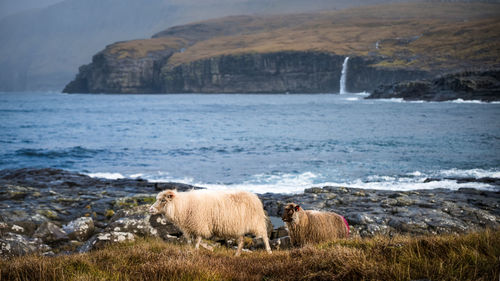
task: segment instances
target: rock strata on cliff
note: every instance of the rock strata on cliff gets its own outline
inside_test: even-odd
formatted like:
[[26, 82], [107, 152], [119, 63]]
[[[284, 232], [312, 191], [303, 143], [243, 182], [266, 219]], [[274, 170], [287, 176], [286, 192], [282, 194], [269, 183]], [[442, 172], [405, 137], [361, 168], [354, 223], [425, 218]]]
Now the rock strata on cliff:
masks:
[[[81, 67], [78, 76], [63, 91], [70, 93], [231, 93], [332, 93], [339, 92], [339, 82], [345, 57], [326, 52], [288, 51], [268, 53], [253, 53], [237, 55], [223, 55], [172, 66], [168, 64], [168, 59], [176, 50], [170, 49], [151, 53], [145, 58], [121, 58], [105, 50], [93, 57], [93, 63]], [[372, 66], [378, 60], [374, 58], [353, 57], [349, 62], [347, 85], [347, 91], [354, 92], [373, 91], [379, 84], [430, 77], [429, 72], [413, 70], [388, 69]]]
[[443, 101], [460, 99], [465, 100], [477, 100], [489, 102], [500, 100], [500, 70], [487, 70], [489, 71], [464, 72], [446, 75], [432, 80], [421, 80], [384, 85], [376, 89], [367, 99], [392, 98], [401, 98], [405, 100]]
[[114, 53], [108, 49], [96, 54], [93, 58], [91, 63], [80, 67], [76, 78], [72, 81], [64, 88], [63, 92], [68, 93], [153, 93], [158, 92], [157, 88], [159, 69], [168, 58], [177, 50], [170, 48], [165, 48], [167, 49], [149, 52], [144, 56], [139, 58], [130, 56], [122, 57], [121, 53]]

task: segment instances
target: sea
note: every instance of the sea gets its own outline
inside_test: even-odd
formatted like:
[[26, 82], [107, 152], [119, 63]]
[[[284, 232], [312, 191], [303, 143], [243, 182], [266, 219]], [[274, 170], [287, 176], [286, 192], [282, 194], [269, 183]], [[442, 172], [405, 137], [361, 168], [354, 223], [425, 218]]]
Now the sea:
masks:
[[[0, 93], [0, 169], [39, 168], [57, 168], [108, 179], [139, 178], [155, 181], [181, 182], [213, 189], [241, 189], [259, 193], [298, 193], [309, 187], [341, 186], [402, 191], [420, 189], [443, 188], [453, 190], [463, 187], [499, 190], [494, 186], [482, 182], [462, 183], [457, 178], [500, 177], [500, 104], [458, 100], [447, 102], [406, 102], [399, 99], [381, 100], [365, 100], [366, 93], [350, 94], [178, 94], [161, 95], [67, 94], [52, 92], [26, 92], [22, 93]], [[441, 180], [429, 182], [429, 178]]]

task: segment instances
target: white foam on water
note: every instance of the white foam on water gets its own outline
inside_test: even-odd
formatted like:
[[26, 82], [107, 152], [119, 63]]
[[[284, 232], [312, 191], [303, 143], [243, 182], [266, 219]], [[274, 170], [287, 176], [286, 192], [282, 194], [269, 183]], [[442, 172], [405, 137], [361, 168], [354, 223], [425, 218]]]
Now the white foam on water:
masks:
[[455, 103], [463, 103], [480, 104], [500, 104], [500, 101], [496, 101], [488, 102], [477, 100], [470, 100], [456, 99], [458, 100], [453, 100], [448, 102]]
[[405, 191], [418, 190], [435, 189], [439, 188], [453, 190], [457, 190], [463, 187], [472, 187], [477, 189], [488, 190], [495, 190], [495, 187], [488, 184], [480, 183], [458, 183], [454, 180], [445, 180], [425, 182], [424, 183], [425, 179], [412, 180], [407, 178], [400, 178], [393, 181], [382, 181], [366, 182], [359, 180], [354, 181], [346, 183], [342, 186], [366, 189], [382, 190]]
[[480, 178], [489, 177], [496, 178], [500, 178], [500, 170], [492, 169], [488, 170], [480, 169], [450, 169], [448, 170], [442, 170], [438, 173], [442, 176], [447, 177], [472, 177], [477, 179]]
[[371, 94], [369, 92], [363, 91], [365, 92], [353, 93], [354, 95], [363, 96], [368, 96]]
[[110, 173], [102, 172], [98, 172], [96, 173], [88, 173], [87, 175], [91, 177], [98, 178], [111, 179], [109, 180], [122, 179], [126, 177], [119, 173]]
[[392, 98], [388, 99], [378, 99], [379, 101], [388, 102], [402, 103], [406, 101], [403, 100], [403, 98]]
[[[474, 182], [460, 183], [452, 179], [442, 179], [446, 177], [454, 177], [458, 178], [469, 177], [478, 178], [489, 177], [500, 178], [500, 170], [496, 170], [470, 169], [466, 170], [456, 169], [450, 169], [433, 172], [428, 174], [420, 171], [411, 172], [401, 176], [375, 175], [368, 176], [364, 179], [358, 179], [350, 181], [337, 182], [331, 181], [322, 181], [322, 175], [311, 172], [306, 172], [299, 174], [281, 173], [283, 174], [257, 174], [252, 176], [249, 180], [238, 183], [229, 184], [219, 183], [206, 183], [198, 181], [191, 177], [174, 177], [166, 172], [159, 172], [151, 174], [138, 173], [129, 175], [127, 178], [136, 178], [140, 177], [152, 182], [174, 182], [187, 184], [206, 188], [212, 190], [244, 190], [256, 193], [275, 193], [294, 194], [303, 192], [305, 188], [331, 186], [339, 186], [366, 189], [402, 191], [433, 189], [439, 188], [443, 189], [456, 190], [463, 187], [474, 188], [482, 190], [498, 190], [498, 187], [485, 183]], [[88, 175], [95, 177], [110, 179], [116, 179], [125, 178], [121, 173], [93, 173]], [[436, 178], [441, 180], [425, 181], [429, 178]]]

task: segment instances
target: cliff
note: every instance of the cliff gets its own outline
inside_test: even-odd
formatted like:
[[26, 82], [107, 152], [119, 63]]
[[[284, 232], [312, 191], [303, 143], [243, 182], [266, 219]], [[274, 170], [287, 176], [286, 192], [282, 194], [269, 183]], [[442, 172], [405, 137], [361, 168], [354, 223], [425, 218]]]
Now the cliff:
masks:
[[[330, 53], [316, 52], [284, 51], [285, 52], [267, 53], [261, 54], [257, 53], [238, 55], [228, 55], [204, 59], [170, 68], [166, 67], [161, 70], [159, 91], [166, 93], [280, 93], [322, 93], [339, 92], [339, 83], [344, 57]], [[349, 71], [349, 83], [347, 87], [347, 91], [372, 91], [378, 84], [391, 83], [407, 79], [423, 78], [429, 75], [425, 72], [401, 70], [400, 71], [379, 69], [370, 66], [371, 60], [366, 60], [362, 58], [351, 59], [349, 66], [354, 71]]]
[[63, 91], [70, 93], [307, 93], [338, 92], [342, 65], [345, 57], [349, 56], [346, 87], [349, 92], [372, 91], [382, 84], [392, 84], [397, 82], [431, 78], [439, 74], [482, 67], [500, 67], [500, 50], [491, 46], [500, 44], [500, 36], [492, 36], [491, 30], [500, 30], [500, 5], [475, 3], [414, 3], [385, 5], [337, 11], [275, 16], [234, 16], [173, 27], [156, 34], [150, 39], [121, 42], [110, 45], [93, 57], [92, 63], [81, 67], [77, 76]]
[[388, 98], [401, 98], [405, 100], [443, 101], [460, 99], [465, 100], [479, 100], [488, 102], [500, 100], [500, 70], [486, 70], [488, 71], [465, 72], [450, 74], [431, 80], [421, 80], [406, 82], [400, 82], [392, 84], [380, 86], [367, 99]]

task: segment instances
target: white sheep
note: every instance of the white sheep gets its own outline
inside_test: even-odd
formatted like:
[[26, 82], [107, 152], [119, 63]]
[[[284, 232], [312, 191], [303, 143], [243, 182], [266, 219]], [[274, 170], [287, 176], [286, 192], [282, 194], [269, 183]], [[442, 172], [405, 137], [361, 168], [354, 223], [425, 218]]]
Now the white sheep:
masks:
[[243, 238], [245, 234], [250, 233], [263, 238], [267, 252], [271, 253], [269, 242], [267, 235], [266, 222], [267, 218], [264, 212], [262, 203], [256, 195], [245, 191], [224, 191], [194, 190], [187, 192], [178, 192], [174, 190], [167, 190], [159, 193], [156, 198], [156, 202], [150, 207], [150, 213], [155, 214], [162, 214], [175, 225], [188, 237], [196, 237], [196, 241], [195, 248], [198, 249], [202, 238], [209, 238], [213, 236], [225, 238], [238, 238], [238, 247], [236, 252], [236, 256], [240, 256], [243, 245]]
[[334, 240], [340, 238], [347, 238], [349, 234], [349, 226], [344, 217], [333, 212], [323, 212], [303, 209], [298, 205], [294, 203], [288, 203], [285, 207], [282, 218], [288, 229], [292, 245], [297, 246], [302, 246], [309, 243], [316, 243]]

